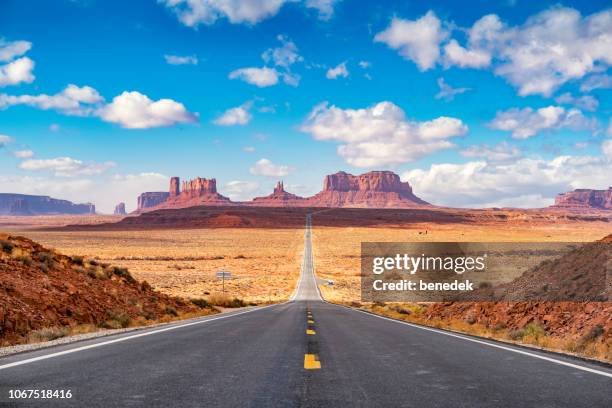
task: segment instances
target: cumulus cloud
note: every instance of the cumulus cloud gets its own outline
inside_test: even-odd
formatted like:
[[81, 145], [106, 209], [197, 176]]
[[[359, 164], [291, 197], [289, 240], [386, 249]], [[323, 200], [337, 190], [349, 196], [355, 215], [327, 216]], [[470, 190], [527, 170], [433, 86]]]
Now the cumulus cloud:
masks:
[[34, 156], [34, 152], [31, 150], [19, 150], [12, 153], [14, 157], [16, 157], [22, 159], [30, 158]]
[[341, 63], [335, 67], [328, 69], [326, 73], [326, 78], [329, 79], [336, 79], [340, 77], [341, 77], [345, 78], [349, 76], [349, 72], [346, 66], [346, 61]]
[[574, 96], [570, 93], [566, 92], [557, 97], [555, 101], [560, 104], [568, 104], [573, 105], [581, 109], [588, 111], [596, 111], [599, 105], [599, 101], [594, 97], [590, 95]]
[[416, 20], [407, 20], [399, 18], [393, 18], [390, 25], [383, 31], [377, 34], [373, 40], [384, 43], [391, 48], [397, 50], [406, 59], [414, 61], [422, 72], [434, 67], [440, 55], [440, 43], [447, 38], [448, 33], [442, 26], [441, 22], [432, 10], [422, 17]]
[[29, 83], [33, 82], [35, 78], [32, 72], [34, 68], [34, 61], [27, 57], [23, 57], [4, 65], [0, 66], [0, 87], [11, 85], [16, 85], [22, 83]]
[[246, 181], [231, 181], [223, 185], [222, 193], [228, 196], [231, 200], [236, 201], [244, 201], [248, 200], [252, 198], [254, 193], [258, 191], [260, 185], [256, 182]]
[[112, 102], [102, 107], [97, 113], [104, 121], [119, 124], [121, 127], [133, 129], [140, 129], [171, 126], [181, 123], [192, 123], [197, 121], [197, 115], [188, 111], [183, 104], [170, 99], [162, 99], [155, 101], [152, 100], [145, 95], [135, 91], [129, 92], [126, 91], [112, 99]]
[[283, 177], [289, 174], [293, 170], [290, 166], [284, 165], [277, 165], [267, 159], [263, 158], [258, 161], [250, 168], [250, 172], [252, 175], [272, 177]]
[[[456, 66], [463, 68], [490, 68], [518, 89], [518, 93], [522, 96], [537, 94], [549, 96], [562, 85], [569, 81], [582, 79], [588, 75], [600, 73], [612, 64], [612, 53], [609, 48], [612, 35], [612, 8], [583, 17], [576, 9], [555, 6], [530, 17], [521, 25], [511, 26], [505, 23], [495, 14], [485, 15], [466, 30], [466, 42], [462, 46], [457, 39], [451, 38], [441, 22], [431, 10], [422, 18], [414, 21], [394, 18], [390, 26], [375, 37], [375, 41], [380, 41], [399, 51], [404, 58], [414, 61], [421, 70], [431, 69], [440, 61], [447, 67]], [[600, 75], [591, 79], [587, 78], [582, 85], [584, 91], [609, 85], [609, 78]], [[440, 53], [440, 45], [443, 44], [444, 54]]]
[[12, 60], [23, 55], [30, 50], [32, 46], [31, 42], [25, 41], [21, 41], [7, 42], [1, 39], [0, 40], [0, 62], [7, 62]]
[[590, 119], [584, 116], [580, 110], [576, 109], [571, 109], [567, 110], [562, 107], [553, 105], [535, 110], [529, 107], [523, 108], [513, 108], [506, 111], [497, 112], [496, 116], [489, 124], [490, 128], [512, 132], [512, 137], [516, 139], [526, 139], [535, 135], [544, 130], [556, 129], [585, 130], [590, 130], [594, 131], [598, 125], [596, 119]]
[[279, 73], [275, 69], [266, 67], [259, 68], [253, 67], [248, 68], [243, 68], [232, 71], [229, 75], [229, 79], [238, 79], [261, 88], [276, 85], [278, 82]]
[[319, 18], [322, 20], [329, 20], [333, 16], [335, 4], [341, 0], [306, 0], [305, 6], [309, 8], [313, 8], [317, 10], [319, 14]]
[[513, 146], [506, 142], [502, 142], [492, 147], [486, 144], [480, 145], [473, 145], [459, 151], [462, 156], [472, 158], [480, 158], [485, 159], [489, 162], [504, 162], [516, 160], [522, 157], [522, 152], [517, 146]]
[[286, 0], [157, 0], [175, 12], [180, 21], [185, 25], [191, 27], [196, 27], [201, 24], [211, 25], [221, 18], [227, 18], [231, 23], [238, 24], [242, 23], [251, 24], [255, 24], [265, 19], [276, 15]]
[[543, 207], [552, 204], [556, 194], [578, 188], [607, 188], [610, 180], [608, 175], [612, 173], [612, 161], [603, 157], [589, 156], [560, 156], [550, 160], [534, 158], [526, 158], [510, 163], [489, 163], [485, 161], [476, 161], [460, 164], [441, 163], [431, 165], [430, 169], [416, 169], [405, 172], [401, 176], [402, 180], [410, 182], [416, 194], [434, 204], [458, 207]]
[[214, 120], [214, 124], [221, 126], [226, 126], [245, 125], [249, 123], [252, 118], [252, 116], [249, 110], [253, 104], [250, 102], [243, 104], [243, 105], [226, 110], [221, 116]]
[[300, 76], [292, 71], [292, 67], [295, 63], [303, 61], [303, 57], [299, 55], [297, 47], [289, 38], [280, 34], [277, 38], [281, 43], [280, 47], [270, 48], [262, 53], [261, 57], [264, 62], [272, 67], [265, 66], [260, 68], [256, 67], [243, 68], [232, 71], [229, 75], [229, 79], [239, 79], [256, 86], [261, 87], [266, 87], [276, 85], [280, 78], [286, 84], [292, 86], [297, 86], [300, 80]]
[[[300, 0], [157, 0], [173, 11], [184, 25], [195, 28], [201, 24], [210, 25], [223, 18], [234, 24], [243, 24], [254, 25], [277, 14], [284, 4], [296, 2]], [[332, 17], [334, 10], [334, 5], [341, 0], [303, 0], [304, 7], [316, 9], [321, 20], [327, 20]]]
[[80, 87], [70, 83], [62, 92], [52, 95], [43, 94], [35, 95], [23, 95], [17, 96], [4, 94], [0, 94], [0, 110], [15, 105], [26, 105], [45, 110], [55, 110], [68, 115], [84, 116], [92, 114], [97, 105], [104, 100], [95, 89], [88, 86]]
[[452, 101], [455, 96], [466, 92], [470, 90], [470, 88], [460, 87], [462, 88], [454, 88], [450, 85], [445, 82], [444, 78], [440, 77], [437, 81], [440, 91], [435, 95], [435, 99], [441, 99], [445, 101]]
[[166, 55], [164, 55], [165, 62], [171, 65], [197, 65], [199, 61], [196, 55], [188, 56]]
[[[580, 79], [590, 73], [597, 72], [602, 65], [612, 65], [612, 55], [610, 51], [610, 38], [612, 34], [612, 10], [607, 10], [584, 17], [575, 9], [560, 7], [554, 7], [528, 18], [523, 25], [511, 27], [502, 23], [497, 15], [485, 16], [476, 22], [469, 32], [469, 51], [476, 53], [492, 53], [497, 62], [495, 73], [505, 78], [519, 89], [519, 95], [539, 94], [548, 96], [561, 85], [571, 80]], [[449, 55], [449, 60], [462, 67], [460, 61], [453, 61]], [[478, 67], [488, 66], [484, 63]]]
[[19, 167], [24, 170], [35, 171], [49, 171], [60, 177], [69, 177], [100, 174], [117, 165], [113, 162], [95, 163], [94, 162], [86, 163], [82, 161], [68, 157], [57, 157], [59, 158], [47, 159], [32, 159], [26, 160], [20, 163]]
[[459, 119], [441, 116], [430, 121], [420, 122], [408, 120], [403, 110], [395, 104], [385, 101], [364, 109], [342, 109], [324, 102], [315, 107], [301, 127], [302, 131], [309, 133], [317, 140], [324, 140], [341, 142], [336, 151], [348, 164], [359, 167], [368, 167], [385, 166], [413, 161], [440, 150], [455, 147], [449, 139], [465, 134], [469, 128]]

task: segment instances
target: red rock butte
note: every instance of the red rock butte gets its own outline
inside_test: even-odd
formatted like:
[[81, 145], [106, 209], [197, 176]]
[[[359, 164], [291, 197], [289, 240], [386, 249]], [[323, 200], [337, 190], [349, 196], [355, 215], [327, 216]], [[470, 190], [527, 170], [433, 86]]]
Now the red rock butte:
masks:
[[357, 176], [342, 171], [325, 177], [323, 185], [323, 190], [311, 197], [304, 198], [285, 191], [283, 182], [279, 181], [271, 194], [263, 197], [258, 197], [248, 202], [233, 202], [228, 198], [218, 193], [215, 179], [198, 178], [181, 182], [179, 177], [171, 177], [169, 192], [150, 192], [141, 194], [138, 199], [138, 212], [167, 208], [183, 208], [204, 205], [231, 205], [283, 207], [378, 208], [411, 208], [431, 205], [414, 195], [409, 183], [401, 181], [398, 175], [390, 171], [373, 171]]
[[549, 208], [555, 209], [559, 209], [579, 211], [590, 210], [612, 210], [612, 187], [610, 187], [606, 190], [579, 189], [569, 192], [558, 194], [555, 199], [555, 204]]

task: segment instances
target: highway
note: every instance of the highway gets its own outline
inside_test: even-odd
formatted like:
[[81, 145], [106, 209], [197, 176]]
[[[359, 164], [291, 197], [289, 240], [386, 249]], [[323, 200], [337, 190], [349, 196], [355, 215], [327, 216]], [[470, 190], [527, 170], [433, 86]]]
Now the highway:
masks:
[[[605, 407], [612, 405], [612, 370], [608, 367], [549, 353], [539, 352], [403, 323], [327, 303], [321, 300], [315, 281], [309, 216], [307, 223], [302, 270], [297, 290], [288, 303], [207, 317], [197, 320], [101, 338], [0, 358], [0, 406], [173, 407]], [[73, 399], [22, 402], [8, 399], [9, 389], [71, 390]]]

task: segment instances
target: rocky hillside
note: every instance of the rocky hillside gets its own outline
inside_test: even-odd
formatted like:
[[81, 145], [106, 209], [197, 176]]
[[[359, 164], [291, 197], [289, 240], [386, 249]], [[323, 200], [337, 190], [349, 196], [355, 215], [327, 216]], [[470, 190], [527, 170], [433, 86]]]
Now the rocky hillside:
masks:
[[186, 313], [201, 312], [199, 308], [190, 302], [156, 292], [145, 282], [137, 282], [125, 268], [119, 268], [78, 257], [69, 257], [48, 249], [26, 238], [0, 234], [0, 345], [13, 344], [32, 340], [32, 336], [48, 329], [66, 332], [70, 329], [88, 325], [90, 330], [97, 327], [117, 328], [180, 316]]

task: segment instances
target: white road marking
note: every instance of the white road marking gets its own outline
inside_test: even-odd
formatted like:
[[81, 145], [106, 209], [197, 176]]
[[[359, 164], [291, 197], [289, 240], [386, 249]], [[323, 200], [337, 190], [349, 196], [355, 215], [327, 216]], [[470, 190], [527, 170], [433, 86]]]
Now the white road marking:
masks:
[[465, 340], [484, 345], [512, 352], [551, 362], [584, 371], [612, 378], [612, 373], [607, 372], [591, 368], [568, 362], [526, 351], [498, 344], [469, 337], [454, 333], [418, 325], [382, 316], [364, 311], [354, 309], [346, 307], [348, 309], [356, 312], [360, 312], [366, 315], [390, 321], [396, 323], [407, 325], [415, 328]]
[[0, 370], [7, 369], [13, 367], [27, 364], [64, 355], [82, 351], [129, 340], [182, 328], [237, 316], [262, 310], [284, 304], [285, 303], [281, 303], [236, 313], [188, 323], [175, 325], [159, 329], [144, 332], [98, 343], [66, 350], [59, 352], [49, 354], [31, 358], [2, 365], [0, 365]]

